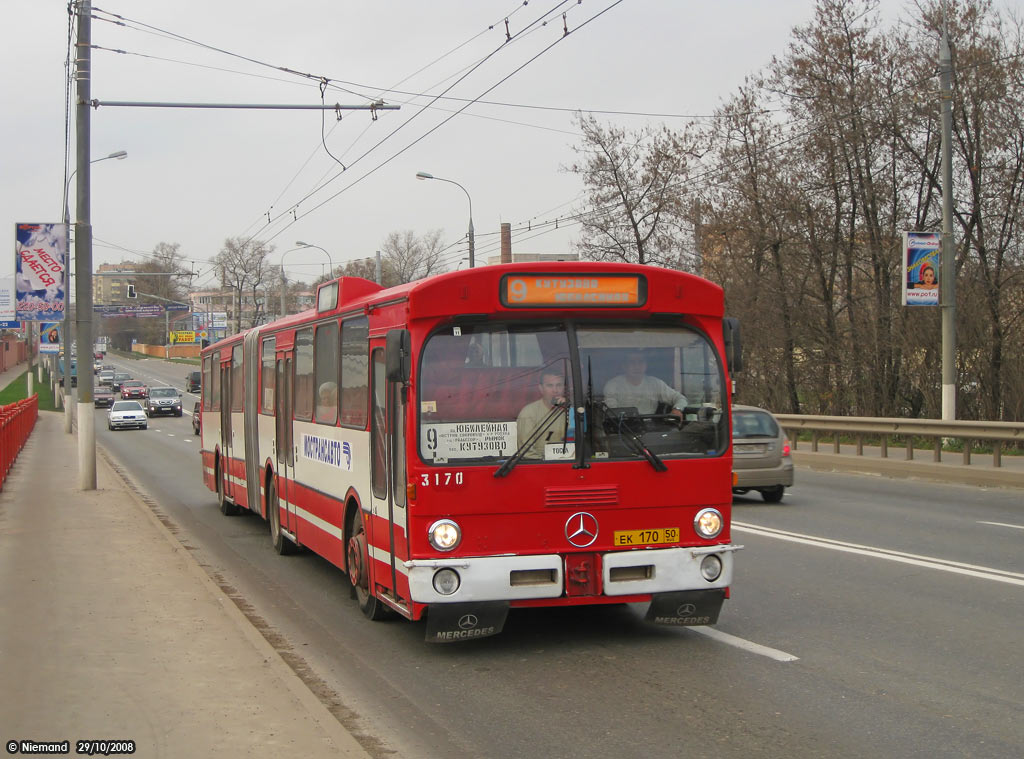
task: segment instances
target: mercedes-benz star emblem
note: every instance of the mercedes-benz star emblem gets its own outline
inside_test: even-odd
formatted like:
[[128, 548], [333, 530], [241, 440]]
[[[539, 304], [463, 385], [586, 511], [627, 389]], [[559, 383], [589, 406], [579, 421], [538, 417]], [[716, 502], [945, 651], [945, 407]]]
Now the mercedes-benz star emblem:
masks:
[[477, 627], [478, 623], [478, 618], [472, 614], [465, 614], [459, 619], [458, 624], [459, 628], [465, 630]]
[[676, 616], [681, 617], [687, 617], [691, 616], [695, 613], [696, 609], [696, 605], [691, 603], [682, 604], [677, 610]]
[[587, 547], [594, 543], [598, 534], [598, 522], [594, 516], [585, 512], [577, 512], [568, 519], [565, 526], [565, 534], [568, 541], [575, 547]]

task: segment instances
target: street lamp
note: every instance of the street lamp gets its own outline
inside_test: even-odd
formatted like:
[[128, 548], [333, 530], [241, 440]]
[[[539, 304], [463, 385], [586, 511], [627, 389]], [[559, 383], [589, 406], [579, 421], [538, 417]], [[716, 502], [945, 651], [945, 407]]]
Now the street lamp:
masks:
[[[77, 391], [70, 385], [70, 348], [72, 343], [71, 314], [71, 286], [70, 259], [71, 255], [69, 199], [71, 182], [77, 172], [77, 168], [70, 173], [67, 181], [64, 198], [64, 209], [63, 220], [66, 232], [65, 237], [67, 261], [65, 276], [65, 313], [63, 326], [64, 338], [64, 352], [65, 402], [65, 432], [72, 433], [72, 404], [77, 401]], [[100, 158], [91, 160], [90, 164], [111, 159], [121, 160], [127, 157], [127, 151], [121, 150]], [[91, 357], [93, 346], [88, 346]]]
[[433, 180], [451, 183], [463, 190], [469, 202], [469, 225], [468, 230], [469, 252], [469, 268], [474, 268], [475, 264], [475, 253], [474, 228], [472, 214], [472, 199], [465, 187], [455, 181], [435, 176], [427, 172], [419, 171], [415, 176], [421, 180]]
[[296, 241], [295, 245], [301, 248], [315, 248], [320, 250], [324, 252], [328, 259], [331, 271], [333, 277], [333, 262], [329, 253], [327, 250], [319, 246], [300, 241]]

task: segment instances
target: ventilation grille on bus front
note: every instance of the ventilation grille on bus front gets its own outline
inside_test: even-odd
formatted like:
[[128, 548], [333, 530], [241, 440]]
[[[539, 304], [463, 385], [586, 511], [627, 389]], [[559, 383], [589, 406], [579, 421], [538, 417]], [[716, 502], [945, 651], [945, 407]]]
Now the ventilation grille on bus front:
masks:
[[554, 487], [545, 489], [545, 506], [553, 508], [583, 508], [610, 507], [619, 505], [619, 494], [617, 485], [595, 487]]

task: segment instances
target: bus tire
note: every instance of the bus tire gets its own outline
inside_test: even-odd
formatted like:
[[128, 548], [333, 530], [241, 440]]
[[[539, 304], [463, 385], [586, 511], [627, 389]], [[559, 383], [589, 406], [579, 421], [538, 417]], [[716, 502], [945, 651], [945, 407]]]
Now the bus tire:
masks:
[[270, 534], [274, 551], [280, 555], [290, 555], [296, 553], [298, 547], [285, 536], [281, 529], [280, 516], [280, 500], [275, 478], [271, 477], [268, 482], [267, 493], [267, 512]]
[[354, 515], [347, 547], [347, 569], [349, 578], [352, 584], [352, 592], [363, 614], [370, 620], [377, 621], [387, 618], [387, 611], [385, 605], [371, 593], [369, 586], [369, 560], [366, 534], [361, 509], [357, 508]]
[[239, 512], [239, 508], [228, 500], [225, 494], [224, 474], [218, 460], [216, 471], [217, 497], [221, 513], [226, 516], [236, 516]]

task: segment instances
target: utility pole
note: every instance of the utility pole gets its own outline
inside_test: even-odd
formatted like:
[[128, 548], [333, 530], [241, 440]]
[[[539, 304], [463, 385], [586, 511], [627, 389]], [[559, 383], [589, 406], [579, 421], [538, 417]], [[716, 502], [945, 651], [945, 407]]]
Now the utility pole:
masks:
[[953, 213], [952, 156], [952, 64], [944, 6], [943, 11], [943, 32], [940, 44], [941, 151], [942, 193], [943, 202], [940, 277], [941, 310], [942, 314], [942, 420], [956, 420], [956, 260], [952, 229]]
[[[75, 242], [76, 277], [76, 339], [84, 346], [93, 346], [92, 242], [90, 187], [91, 93], [91, 0], [79, 0], [78, 9], [75, 72], [77, 87], [76, 122], [77, 164]], [[82, 490], [96, 490], [96, 442], [92, 371], [79, 372], [77, 417], [78, 423], [79, 484]], [[70, 360], [66, 351], [65, 362]]]

